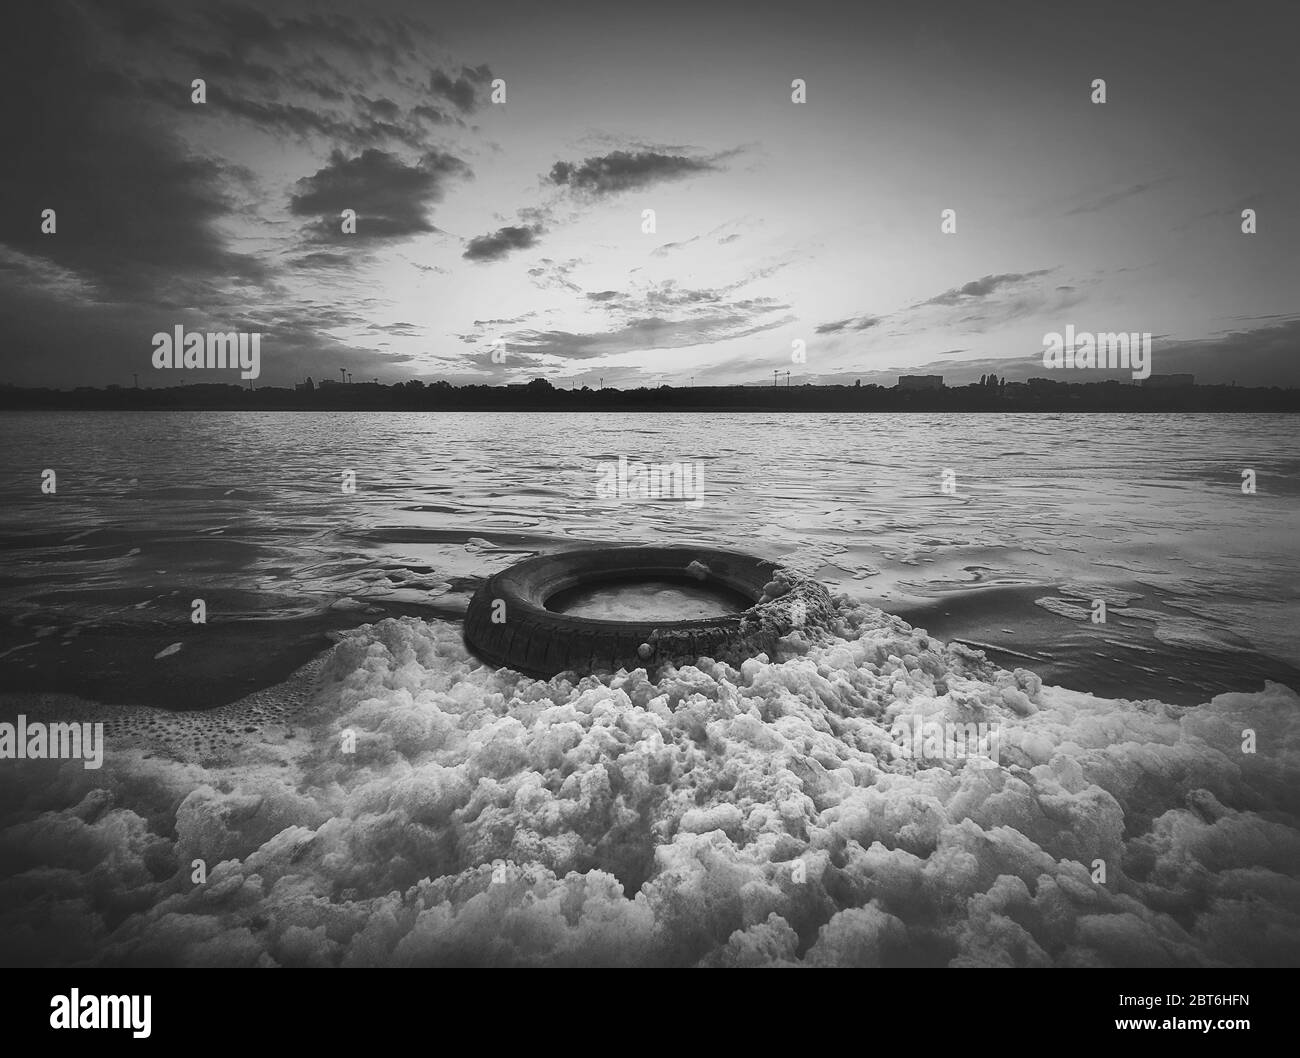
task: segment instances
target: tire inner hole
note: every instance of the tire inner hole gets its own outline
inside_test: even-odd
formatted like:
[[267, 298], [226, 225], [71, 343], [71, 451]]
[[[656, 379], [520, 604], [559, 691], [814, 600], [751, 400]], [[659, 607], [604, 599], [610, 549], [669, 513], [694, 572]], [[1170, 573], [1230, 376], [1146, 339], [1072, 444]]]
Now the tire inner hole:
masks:
[[647, 578], [634, 576], [625, 578], [604, 577], [563, 590], [547, 599], [546, 608], [554, 612], [595, 620], [628, 621], [681, 621], [723, 616], [749, 609], [755, 601], [720, 583], [698, 581], [689, 577], [674, 578], [666, 577]]

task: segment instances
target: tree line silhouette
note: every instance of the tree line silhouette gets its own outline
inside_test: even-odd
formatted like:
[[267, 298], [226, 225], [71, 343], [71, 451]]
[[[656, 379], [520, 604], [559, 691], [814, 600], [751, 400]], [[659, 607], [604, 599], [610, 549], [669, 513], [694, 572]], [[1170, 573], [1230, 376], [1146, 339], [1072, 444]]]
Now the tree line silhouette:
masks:
[[1300, 410], [1300, 389], [1199, 385], [1172, 387], [1141, 386], [1118, 381], [1077, 383], [1036, 380], [1021, 384], [988, 375], [969, 385], [919, 389], [873, 385], [717, 386], [614, 388], [557, 388], [544, 378], [512, 386], [462, 385], [414, 380], [386, 385], [377, 382], [316, 384], [293, 387], [253, 387], [208, 382], [163, 388], [83, 387], [67, 390], [0, 385], [0, 410], [26, 410], [507, 411], [693, 411], [709, 411], [1034, 412], [1291, 412]]

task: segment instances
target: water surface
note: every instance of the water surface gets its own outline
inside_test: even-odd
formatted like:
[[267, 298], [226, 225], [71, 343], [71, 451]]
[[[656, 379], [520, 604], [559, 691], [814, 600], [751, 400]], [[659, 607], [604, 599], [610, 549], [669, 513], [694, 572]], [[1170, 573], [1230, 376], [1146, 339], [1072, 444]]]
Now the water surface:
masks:
[[[5, 689], [67, 690], [97, 699], [199, 709], [273, 682], [327, 645], [329, 632], [400, 613], [458, 618], [481, 578], [524, 555], [598, 543], [686, 543], [735, 548], [800, 565], [833, 588], [896, 612], [937, 635], [977, 643], [1002, 664], [1034, 668], [1052, 682], [1109, 695], [1196, 703], [1223, 689], [1257, 689], [1267, 677], [1297, 685], [1300, 633], [1300, 445], [1295, 417], [1229, 415], [499, 414], [494, 413], [10, 413], [0, 417], [0, 539], [6, 552], [0, 596], [0, 678]], [[703, 501], [601, 499], [597, 487], [606, 466], [620, 457], [650, 463], [696, 462], [703, 470]], [[1257, 494], [1242, 493], [1242, 470], [1255, 471]], [[55, 495], [40, 491], [46, 468], [57, 473]], [[1090, 620], [1099, 599], [1108, 605], [1105, 625]], [[206, 624], [192, 621], [197, 599], [206, 610]]]

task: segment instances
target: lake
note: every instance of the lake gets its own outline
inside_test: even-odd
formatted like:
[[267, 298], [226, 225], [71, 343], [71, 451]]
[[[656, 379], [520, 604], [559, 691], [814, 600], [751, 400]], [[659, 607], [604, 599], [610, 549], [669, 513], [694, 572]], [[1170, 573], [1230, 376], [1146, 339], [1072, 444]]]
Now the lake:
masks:
[[[0, 675], [7, 690], [66, 691], [95, 700], [189, 709], [218, 705], [276, 682], [328, 645], [331, 633], [400, 613], [458, 619], [480, 579], [523, 555], [596, 543], [688, 543], [740, 549], [798, 565], [837, 590], [895, 613], [938, 636], [972, 643], [1002, 665], [1032, 668], [1051, 683], [1118, 697], [1196, 704], [1223, 690], [1253, 690], [1270, 678], [1296, 687], [1300, 658], [1300, 434], [1295, 417], [1266, 415], [460, 414], [456, 413], [10, 413], [0, 417], [0, 538], [7, 554], [0, 600]], [[702, 475], [699, 499], [619, 500], [598, 488], [603, 468], [620, 458], [647, 463], [693, 463]], [[42, 493], [44, 470], [55, 471], [55, 493]], [[1243, 492], [1243, 471], [1254, 471], [1255, 494]], [[1105, 624], [1091, 620], [1099, 599], [1107, 605]], [[199, 599], [207, 622], [191, 621]]]
[[[18, 965], [648, 965], [1113, 966], [1294, 965], [1300, 960], [1300, 791], [1295, 526], [1300, 493], [1294, 420], [1264, 417], [308, 414], [23, 414], [5, 417], [0, 535], [9, 553], [0, 613], [0, 962]], [[830, 636], [786, 640], [779, 658], [542, 681], [480, 664], [463, 646], [460, 616], [482, 577], [528, 553], [632, 540], [739, 547], [808, 570], [838, 592]], [[620, 499], [642, 464], [691, 465], [689, 497]], [[665, 581], [638, 604], [713, 606]], [[609, 613], [629, 600], [597, 593], [580, 604]]]

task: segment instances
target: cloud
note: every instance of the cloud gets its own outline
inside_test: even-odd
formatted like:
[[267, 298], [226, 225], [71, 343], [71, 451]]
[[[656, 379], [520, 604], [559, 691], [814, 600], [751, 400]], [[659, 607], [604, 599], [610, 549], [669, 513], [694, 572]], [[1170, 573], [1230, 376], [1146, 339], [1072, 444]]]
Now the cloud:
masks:
[[1171, 182], [1172, 177], [1165, 177], [1151, 181], [1137, 183], [1118, 191], [1107, 194], [1099, 198], [1080, 205], [1067, 211], [1065, 215], [1069, 216], [1099, 211], [1118, 202]]
[[[191, 152], [175, 135], [122, 108], [95, 77], [82, 76], [97, 71], [93, 24], [73, 5], [50, 4], [28, 11], [21, 43], [11, 33], [0, 62], [0, 122], [10, 143], [20, 145], [11, 164], [0, 167], [0, 200], [23, 207], [0, 210], [0, 242], [83, 275], [107, 298], [156, 297], [173, 292], [183, 301], [187, 282], [195, 288], [223, 279], [257, 282], [266, 272], [263, 263], [232, 249], [219, 224], [235, 212], [241, 173], [220, 159]], [[56, 209], [58, 234], [51, 238], [40, 233], [39, 212], [46, 206]]]
[[1025, 273], [990, 274], [971, 281], [960, 287], [948, 290], [922, 303], [924, 305], [937, 305], [952, 306], [986, 298], [1004, 288], [1021, 285], [1034, 278], [1048, 274], [1052, 269], [1042, 269]]
[[348, 253], [333, 253], [322, 251], [318, 251], [305, 254], [291, 261], [290, 268], [309, 270], [314, 269], [351, 269], [356, 267], [356, 256]]
[[[529, 329], [504, 335], [513, 350], [533, 355], [535, 366], [553, 365], [553, 360], [583, 361], [640, 351], [707, 345], [762, 333], [794, 321], [787, 304], [773, 297], [737, 297], [739, 290], [770, 271], [765, 269], [719, 288], [684, 288], [671, 279], [620, 292], [610, 289], [586, 292], [570, 276], [583, 261], [575, 258], [561, 262], [545, 259], [529, 271], [537, 284], [579, 294], [584, 304], [600, 308], [611, 324], [607, 329], [585, 332], [562, 329]], [[472, 345], [484, 336], [479, 333], [460, 337]]]
[[656, 308], [678, 306], [688, 306], [703, 303], [717, 303], [722, 296], [722, 291], [710, 289], [685, 288], [678, 286], [675, 280], [668, 280], [650, 287], [642, 296], [642, 300], [645, 305]]
[[450, 120], [447, 115], [433, 107], [426, 104], [421, 104], [414, 107], [411, 112], [413, 116], [417, 117], [436, 125], [447, 124]]
[[727, 311], [733, 306], [719, 305], [718, 311], [675, 320], [655, 316], [633, 319], [610, 332], [576, 333], [562, 330], [517, 332], [509, 337], [510, 346], [538, 356], [549, 356], [568, 361], [580, 361], [632, 352], [690, 347], [751, 336], [791, 322], [791, 316], [760, 322], [756, 317], [764, 313], [777, 311], [786, 307], [773, 303], [751, 311]]
[[[1300, 345], [1300, 319], [1293, 316], [1262, 327], [1225, 333], [1204, 339], [1178, 340], [1155, 334], [1152, 343], [1152, 370], [1156, 373], [1192, 373], [1200, 384], [1237, 384], [1243, 386], [1281, 386], [1300, 387], [1300, 361], [1294, 353]], [[1054, 377], [1072, 383], [1109, 380], [1132, 381], [1131, 369], [1095, 369], [1087, 371], [1050, 372], [1043, 367], [1041, 346], [1028, 355], [984, 356], [966, 359], [941, 359], [885, 371], [847, 371], [838, 376], [823, 375], [821, 380], [832, 383], [846, 377], [892, 386], [898, 373], [942, 374], [949, 385], [962, 385], [978, 379], [981, 374], [992, 372], [1011, 381], [1024, 381], [1032, 377]], [[944, 356], [965, 351], [956, 348], [936, 355]]]
[[[314, 175], [300, 179], [289, 204], [294, 215], [320, 217], [311, 227], [316, 241], [338, 241], [346, 239], [399, 239], [437, 230], [426, 217], [429, 206], [443, 199], [448, 181], [471, 174], [468, 165], [448, 153], [429, 152], [416, 165], [408, 165], [392, 154], [372, 148], [351, 159], [335, 149], [328, 163]], [[340, 213], [347, 208], [357, 211], [356, 235], [341, 235]]]
[[480, 102], [479, 96], [490, 84], [493, 79], [492, 74], [487, 65], [481, 65], [477, 67], [462, 67], [460, 74], [454, 78], [440, 70], [436, 70], [431, 73], [429, 85], [431, 91], [452, 103], [460, 110], [468, 113], [476, 109]]
[[403, 321], [399, 321], [392, 324], [371, 323], [366, 330], [385, 333], [392, 336], [409, 337], [420, 337], [424, 332], [414, 324]]
[[[130, 2], [118, 4], [50, 3], [28, 18], [29, 39], [6, 36], [0, 71], [0, 121], [26, 149], [22, 166], [0, 167], [0, 192], [8, 202], [49, 203], [58, 209], [58, 237], [46, 237], [15, 210], [0, 214], [0, 309], [11, 343], [9, 378], [27, 384], [129, 383], [132, 371], [150, 379], [149, 337], [161, 323], [263, 332], [263, 381], [274, 385], [319, 372], [321, 360], [382, 374], [410, 357], [347, 343], [330, 331], [349, 331], [365, 343], [366, 315], [334, 311], [326, 291], [332, 278], [354, 273], [371, 255], [362, 247], [433, 230], [427, 209], [441, 199], [448, 179], [470, 174], [463, 162], [425, 142], [419, 116], [401, 110], [428, 75], [428, 35], [399, 20], [368, 16], [363, 22], [325, 13], [287, 18], [234, 4], [203, 10]], [[306, 245], [265, 214], [280, 212], [279, 188], [269, 193], [249, 171], [206, 153], [214, 143], [256, 144], [250, 131], [328, 142], [338, 147], [322, 170], [287, 190], [295, 216], [319, 215]], [[359, 210], [358, 240], [344, 248], [337, 215], [345, 207]], [[207, 106], [190, 103], [190, 78], [207, 79]], [[373, 147], [390, 141], [408, 146], [413, 164]], [[253, 257], [242, 248], [279, 237], [279, 248]], [[42, 100], [40, 118], [20, 101], [32, 91]], [[223, 374], [199, 372], [187, 382], [230, 381]], [[338, 241], [339, 252], [317, 252], [322, 241]], [[448, 91], [466, 101], [453, 76]]]
[[[938, 330], [961, 330], [984, 332], [1001, 325], [1033, 317], [1054, 317], [1083, 301], [1087, 294], [1075, 285], [1061, 284], [1048, 288], [1035, 281], [1055, 272], [1057, 267], [1017, 273], [988, 274], [922, 301], [886, 314], [865, 313], [822, 323], [815, 328], [815, 334], [825, 336], [825, 344], [832, 348], [849, 349], [868, 344], [881, 348], [886, 340], [926, 336]], [[869, 374], [856, 370], [852, 376], [867, 378]], [[872, 332], [859, 339], [854, 338], [863, 332]]]
[[[670, 279], [625, 291], [605, 290], [586, 292], [568, 277], [581, 261], [575, 259], [561, 263], [547, 261], [532, 271], [548, 284], [580, 294], [585, 303], [600, 308], [610, 321], [609, 328], [585, 333], [565, 329], [516, 331], [505, 336], [512, 349], [532, 355], [537, 366], [553, 365], [554, 360], [584, 361], [641, 351], [709, 345], [759, 334], [793, 322], [789, 305], [773, 297], [738, 297], [741, 288], [771, 272], [767, 267], [725, 286], [714, 288], [683, 287]], [[627, 381], [634, 376], [655, 374], [635, 369], [629, 375], [626, 365], [611, 365], [615, 377]]]
[[849, 329], [856, 331], [866, 330], [881, 324], [885, 317], [865, 315], [857, 317], [852, 317], [819, 325], [814, 332], [819, 334], [836, 333]]
[[541, 227], [535, 226], [508, 226], [500, 228], [495, 232], [469, 239], [462, 258], [477, 261], [493, 261], [502, 259], [514, 250], [525, 249], [536, 245]]
[[[460, 115], [473, 111], [492, 76], [487, 66], [462, 66], [458, 75], [427, 69], [427, 52], [436, 49], [436, 38], [423, 24], [369, 14], [363, 23], [340, 14], [321, 12], [303, 17], [271, 15], [236, 5], [177, 14], [141, 5], [116, 12], [109, 6], [97, 12], [103, 34], [124, 36], [127, 46], [118, 53], [119, 68], [110, 74], [102, 87], [124, 97], [152, 101], [184, 114], [187, 121], [226, 117], [276, 136], [318, 139], [353, 150], [400, 145], [422, 152], [431, 149], [427, 126], [466, 125]], [[197, 74], [207, 80], [207, 105], [197, 110], [190, 101], [189, 80]]]
[[[1057, 286], [1055, 298], [1033, 289], [1032, 280], [1049, 274], [1056, 269], [1041, 269], [1020, 273], [988, 274], [891, 314], [862, 314], [820, 324], [814, 329], [817, 334], [838, 335], [869, 330], [888, 322], [894, 326], [896, 334], [902, 334], [921, 325], [934, 325], [924, 309], [961, 309], [964, 313], [956, 323], [984, 322], [997, 317], [1005, 320], [1014, 319], [1051, 304], [1060, 307], [1063, 303], [1076, 301], [1083, 297], [1070, 286]], [[967, 312], [973, 306], [977, 311]]]
[[714, 240], [716, 245], [720, 246], [728, 244], [740, 238], [743, 233], [739, 231], [733, 231], [729, 234], [719, 236], [721, 233], [742, 223], [753, 223], [751, 222], [729, 221], [707, 232], [693, 236], [689, 239], [662, 244], [651, 251], [652, 256], [659, 257], [666, 257], [678, 250], [705, 240]]
[[361, 105], [373, 116], [384, 121], [394, 121], [401, 115], [401, 109], [395, 102], [388, 98], [368, 99], [364, 97], [356, 97], [356, 101]]
[[542, 258], [537, 265], [527, 270], [528, 274], [534, 285], [540, 289], [561, 289], [576, 293], [581, 293], [581, 287], [570, 278], [575, 269], [588, 262], [580, 258], [574, 258], [558, 261], [548, 258]]
[[402, 56], [415, 54], [415, 46], [408, 24], [402, 21], [369, 14], [362, 21], [335, 12], [316, 12], [302, 16], [269, 16], [253, 7], [235, 4], [215, 11], [210, 17], [211, 24], [225, 29], [225, 45], [246, 50], [257, 47], [276, 55], [287, 56], [302, 48], [325, 48], [362, 57], [377, 55], [392, 63]]
[[550, 183], [597, 196], [605, 196], [649, 186], [653, 184], [720, 169], [715, 158], [693, 158], [682, 155], [671, 155], [648, 151], [632, 152], [617, 150], [606, 155], [591, 157], [580, 163], [556, 162], [549, 173]]
[[[334, 302], [320, 290], [318, 296], [288, 301], [279, 290], [215, 286], [192, 289], [189, 282], [178, 284], [175, 294], [159, 294], [157, 301], [97, 301], [68, 296], [62, 279], [41, 290], [20, 277], [7, 254], [0, 254], [0, 319], [5, 319], [8, 348], [5, 371], [11, 380], [30, 385], [67, 385], [70, 377], [80, 384], [131, 384], [131, 373], [139, 373], [141, 385], [232, 381], [230, 374], [222, 371], [190, 371], [182, 380], [152, 369], [150, 336], [160, 328], [179, 323], [198, 331], [254, 331], [262, 334], [262, 375], [258, 385], [286, 384], [308, 373], [319, 375], [325, 359], [331, 374], [340, 363], [371, 376], [374, 368], [394, 363], [400, 358], [334, 337], [332, 331], [357, 333], [371, 320], [345, 298]], [[189, 301], [171, 300], [184, 294]]]
[[[528, 312], [518, 317], [481, 320], [474, 320], [474, 327], [498, 327], [516, 325], [536, 316], [537, 312]], [[475, 340], [467, 338], [465, 340]]]
[[[332, 143], [343, 143], [353, 150], [395, 143], [417, 150], [426, 149], [426, 136], [419, 126], [396, 118], [385, 120], [374, 111], [370, 102], [359, 100], [353, 113], [313, 101], [289, 102], [278, 99], [259, 99], [236, 87], [214, 81], [207, 87], [207, 107], [210, 113], [225, 115], [247, 123], [273, 135], [291, 136], [306, 140], [316, 137]], [[188, 94], [178, 92], [174, 83], [161, 79], [146, 79], [139, 83], [139, 88], [156, 101], [163, 102], [190, 117], [195, 115]]]
[[1295, 354], [1300, 345], [1300, 319], [1293, 315], [1270, 325], [1244, 330], [1236, 330], [1205, 338], [1190, 340], [1153, 340], [1153, 371], [1160, 373], [1194, 373], [1199, 381], [1225, 383], [1236, 381], [1238, 385], [1300, 387], [1300, 359]]

